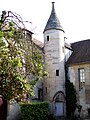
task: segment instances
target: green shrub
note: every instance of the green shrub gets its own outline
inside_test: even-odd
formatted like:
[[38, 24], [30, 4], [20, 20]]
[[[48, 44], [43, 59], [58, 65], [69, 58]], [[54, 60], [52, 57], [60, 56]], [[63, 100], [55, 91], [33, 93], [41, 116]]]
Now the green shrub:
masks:
[[20, 103], [21, 108], [22, 120], [48, 120], [48, 103], [44, 102], [37, 102], [35, 103]]
[[54, 115], [53, 114], [49, 114], [48, 116], [48, 120], [55, 120]]
[[[70, 82], [69, 80], [67, 80], [65, 86], [66, 86], [66, 113], [67, 113], [67, 117], [71, 118], [72, 116], [74, 116], [74, 113], [77, 106], [77, 98], [76, 98], [76, 91], [72, 82]], [[79, 106], [80, 107], [80, 106]], [[80, 109], [80, 108], [79, 108]]]

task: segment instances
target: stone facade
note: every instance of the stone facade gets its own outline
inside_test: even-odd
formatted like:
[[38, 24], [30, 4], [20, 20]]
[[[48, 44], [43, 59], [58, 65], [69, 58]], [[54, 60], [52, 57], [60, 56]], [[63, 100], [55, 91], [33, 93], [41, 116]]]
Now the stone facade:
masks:
[[[52, 2], [52, 9], [51, 14], [48, 20], [43, 33], [44, 33], [44, 52], [45, 68], [48, 73], [49, 73], [49, 77], [46, 79], [41, 82], [43, 82], [41, 86], [43, 91], [43, 101], [46, 101], [50, 103], [50, 112], [56, 116], [65, 116], [66, 112], [65, 93], [65, 63], [68, 68], [68, 72], [69, 80], [74, 84], [77, 94], [77, 96], [78, 104], [82, 105], [82, 110], [81, 114], [83, 117], [87, 115], [87, 109], [90, 108], [90, 40], [80, 41], [75, 43], [69, 44], [65, 43], [65, 33], [58, 18], [57, 17], [54, 7], [54, 2]], [[38, 90], [36, 90], [36, 95], [38, 98]]]
[[[39, 41], [35, 39], [32, 39], [32, 40], [34, 44], [34, 49], [37, 50], [41, 51], [42, 54], [44, 54], [42, 59], [44, 59], [45, 63], [45, 70], [49, 73], [49, 77], [48, 78], [38, 82], [34, 88], [35, 94], [32, 99], [34, 101], [46, 101], [50, 103], [49, 105], [50, 105], [49, 109], [52, 115], [53, 114], [57, 117], [65, 116], [66, 115], [66, 111], [65, 88], [65, 63], [68, 68], [68, 72], [69, 80], [74, 84], [77, 94], [77, 96], [78, 104], [82, 105], [82, 113], [81, 111], [82, 116], [88, 115], [87, 114], [87, 109], [90, 108], [90, 48], [90, 40], [83, 41], [70, 44], [67, 44], [65, 41], [65, 33], [58, 18], [57, 17], [54, 6], [54, 2], [52, 2], [52, 9], [51, 14], [48, 20], [43, 33], [44, 35], [44, 44], [43, 44]], [[81, 84], [80, 81], [80, 69], [83, 69], [81, 78], [84, 78], [84, 80]], [[31, 33], [30, 34], [28, 30], [27, 32], [29, 33], [28, 36], [28, 37], [32, 38]]]
[[[61, 91], [64, 91], [64, 84], [65, 80], [64, 71], [64, 54], [63, 50], [64, 46], [64, 39], [62, 30], [60, 34], [59, 32], [61, 31], [57, 30], [51, 30], [49, 31], [44, 34], [45, 38], [45, 48], [44, 46], [45, 50], [44, 48], [45, 52], [45, 67], [46, 69], [49, 73], [49, 77], [46, 81], [45, 79], [44, 85], [47, 86], [48, 92], [47, 90], [48, 94], [44, 95], [44, 98], [49, 100], [52, 101], [53, 95], [57, 92], [58, 92], [59, 89], [61, 89]], [[56, 70], [59, 70], [59, 74], [61, 75], [57, 76], [56, 75]], [[47, 38], [46, 38], [49, 34], [50, 40], [51, 41], [47, 41]], [[62, 33], [62, 37], [61, 35]]]
[[[90, 108], [90, 64], [89, 63], [87, 64], [81, 64], [73, 65], [69, 67], [69, 74], [70, 72], [69, 76], [71, 83], [72, 81], [74, 85], [77, 93], [78, 105], [79, 103], [82, 107], [82, 111], [81, 114], [83, 117], [87, 115], [87, 109]], [[79, 69], [82, 69], [83, 67], [85, 74], [85, 82], [83, 84], [82, 88], [80, 88], [80, 82], [79, 73]]]
[[50, 103], [50, 112], [56, 116], [65, 116], [65, 111], [66, 113], [65, 106], [65, 72], [64, 65], [65, 49], [64, 40], [65, 34], [62, 28], [56, 15], [54, 7], [54, 3], [52, 3], [52, 11], [48, 21], [44, 30], [44, 43], [45, 63], [45, 70], [49, 73], [49, 77], [48, 78], [44, 80], [43, 85], [43, 97], [44, 101], [46, 101]]

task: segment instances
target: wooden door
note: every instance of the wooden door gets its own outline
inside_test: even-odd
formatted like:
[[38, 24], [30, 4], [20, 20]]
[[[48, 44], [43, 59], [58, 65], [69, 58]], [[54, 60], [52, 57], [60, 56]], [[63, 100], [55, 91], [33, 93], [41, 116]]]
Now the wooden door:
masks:
[[64, 116], [64, 108], [63, 104], [64, 106], [63, 102], [56, 102], [55, 105], [55, 110], [56, 116]]

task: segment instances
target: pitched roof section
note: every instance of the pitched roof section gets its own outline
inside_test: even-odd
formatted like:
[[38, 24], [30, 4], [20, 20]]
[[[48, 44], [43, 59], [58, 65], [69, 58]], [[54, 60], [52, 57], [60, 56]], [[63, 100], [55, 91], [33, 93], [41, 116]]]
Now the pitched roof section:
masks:
[[57, 17], [54, 6], [54, 2], [52, 2], [52, 9], [51, 14], [47, 22], [46, 27], [45, 26], [44, 32], [48, 30], [53, 29], [62, 30], [64, 32], [63, 28], [62, 27], [58, 18]]
[[71, 44], [69, 44], [65, 42], [65, 48], [69, 49], [69, 50], [73, 51], [71, 47]]
[[90, 62], [90, 39], [86, 40], [77, 42], [71, 44], [71, 46], [73, 50], [73, 52], [69, 58], [66, 64], [70, 65], [84, 63]]
[[43, 48], [44, 46], [44, 44], [40, 41], [34, 38], [32, 40], [39, 48]]

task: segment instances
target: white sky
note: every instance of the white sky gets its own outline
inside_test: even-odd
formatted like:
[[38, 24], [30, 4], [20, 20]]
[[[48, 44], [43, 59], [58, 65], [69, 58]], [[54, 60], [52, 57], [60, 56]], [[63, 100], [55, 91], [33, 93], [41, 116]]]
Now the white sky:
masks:
[[0, 11], [5, 10], [10, 10], [19, 14], [24, 19], [22, 20], [27, 20], [31, 22], [32, 22], [32, 24], [28, 24], [27, 27], [30, 31], [31, 29], [33, 33], [34, 31], [34, 37], [41, 41], [43, 41], [43, 31], [47, 21], [49, 17], [51, 12], [52, 6], [51, 2], [54, 1], [55, 1], [55, 7], [57, 15], [66, 33], [67, 41], [67, 42], [72, 43], [70, 42], [75, 42], [81, 40], [89, 39], [90, 37], [90, 0], [0, 0]]

